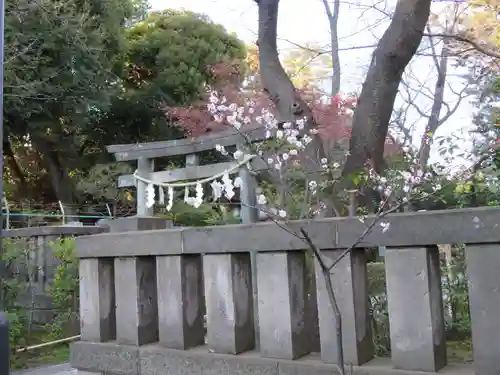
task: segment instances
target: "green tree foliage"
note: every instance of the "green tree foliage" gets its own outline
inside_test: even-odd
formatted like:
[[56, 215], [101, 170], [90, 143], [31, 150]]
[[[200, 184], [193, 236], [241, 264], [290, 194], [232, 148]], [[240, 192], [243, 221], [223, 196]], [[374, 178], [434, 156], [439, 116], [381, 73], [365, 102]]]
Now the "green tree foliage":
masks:
[[[321, 50], [322, 48], [313, 44], [306, 44], [305, 46], [288, 49], [279, 56], [283, 67], [295, 86], [299, 89], [306, 90], [316, 89], [324, 83], [327, 79], [331, 78], [332, 64], [331, 58]], [[258, 47], [254, 44], [247, 45], [246, 68], [246, 77], [249, 88], [261, 90], [261, 84], [259, 74], [259, 54]]]
[[[17, 188], [8, 190], [21, 200], [28, 194], [51, 201], [59, 200], [72, 204], [81, 193], [80, 186], [94, 165], [111, 161], [105, 150], [106, 144], [125, 143], [181, 137], [170, 125], [162, 110], [167, 105], [187, 104], [211, 78], [208, 66], [226, 59], [243, 59], [245, 55], [244, 44], [204, 16], [189, 12], [168, 11], [146, 15], [146, 0], [36, 0], [7, 0], [6, 37], [5, 107], [6, 137], [9, 141], [6, 153], [8, 166], [7, 180], [16, 183]], [[90, 191], [86, 198], [93, 198]]]
[[498, 172], [500, 172], [500, 108], [498, 104], [500, 100], [500, 75], [496, 74], [491, 77], [485, 84], [481, 92], [477, 101], [478, 110], [474, 120], [477, 129], [478, 139], [475, 145], [475, 152], [480, 161], [477, 166], [476, 170], [481, 170], [488, 174], [494, 174], [498, 176]]
[[498, 19], [500, 15], [500, 0], [467, 0], [468, 4], [470, 8], [463, 18], [462, 23], [466, 28], [465, 33], [471, 38], [483, 45], [490, 48], [494, 51], [498, 51], [500, 44], [500, 29], [498, 26]]
[[229, 35], [223, 27], [212, 22], [206, 16], [190, 12], [168, 10], [150, 14], [148, 18], [131, 29], [128, 35], [130, 43], [125, 79], [127, 83], [134, 87], [147, 89], [149, 95], [172, 105], [188, 101], [198, 94], [199, 90], [210, 78], [209, 66], [228, 59], [245, 59], [245, 48], [241, 41], [233, 35]]
[[[244, 44], [233, 35], [228, 34], [222, 26], [215, 24], [204, 15], [186, 11], [168, 10], [150, 13], [146, 19], [127, 30], [128, 47], [120, 76], [120, 93], [114, 97], [109, 111], [98, 111], [94, 113], [91, 133], [95, 140], [94, 144], [103, 146], [109, 144], [142, 142], [175, 139], [183, 135], [178, 128], [171, 125], [170, 120], [165, 115], [164, 107], [189, 104], [198, 97], [205, 84], [214, 79], [209, 67], [221, 62], [229, 60], [243, 61], [246, 55]], [[109, 185], [116, 181], [116, 176], [98, 173], [97, 169], [102, 170], [102, 166], [97, 166], [89, 174], [94, 181], [109, 182], [104, 190], [110, 193], [117, 190]], [[107, 155], [101, 149], [99, 162], [107, 161]], [[117, 197], [107, 193], [108, 198]]]
[[321, 84], [321, 80], [325, 80], [331, 77], [332, 67], [331, 57], [321, 52], [321, 48], [313, 45], [306, 45], [305, 48], [296, 48], [291, 50], [284, 56], [282, 64], [285, 70], [290, 77], [295, 86], [302, 89]]
[[38, 138], [39, 133], [60, 133], [63, 128], [67, 130], [77, 119], [88, 112], [89, 108], [102, 107], [109, 102], [113, 82], [118, 79], [112, 70], [125, 46], [125, 36], [122, 30], [123, 23], [133, 15], [134, 7], [131, 1], [114, 0], [110, 1], [77, 1], [39, 0], [35, 2], [27, 0], [8, 0], [5, 36], [6, 44], [5, 88], [7, 124], [11, 133], [21, 135], [29, 134], [34, 138]]
[[221, 26], [213, 23], [206, 16], [186, 11], [166, 11], [150, 13], [146, 19], [127, 30], [128, 46], [125, 62], [120, 73], [122, 80], [120, 94], [114, 97], [109, 111], [95, 113], [93, 128], [99, 128], [99, 132], [92, 135], [102, 137], [98, 140], [103, 144], [115, 143], [127, 143], [144, 141], [172, 139], [181, 135], [170, 124], [162, 109], [167, 106], [185, 105], [197, 97], [203, 85], [211, 80], [212, 76], [208, 68], [212, 65], [225, 60], [243, 60], [245, 56], [245, 46], [235, 36], [231, 35]]
[[84, 148], [87, 117], [89, 111], [107, 108], [111, 98], [116, 91], [117, 76], [114, 71], [120, 60], [126, 41], [123, 27], [126, 22], [136, 16], [135, 11], [142, 6], [133, 0], [112, 0], [108, 1], [86, 0], [37, 0], [8, 0], [6, 4], [5, 111], [6, 138], [20, 147], [35, 149], [38, 157], [36, 168], [47, 171], [55, 199], [72, 203], [74, 194], [73, 183], [70, 177], [73, 169], [81, 167], [80, 156]]

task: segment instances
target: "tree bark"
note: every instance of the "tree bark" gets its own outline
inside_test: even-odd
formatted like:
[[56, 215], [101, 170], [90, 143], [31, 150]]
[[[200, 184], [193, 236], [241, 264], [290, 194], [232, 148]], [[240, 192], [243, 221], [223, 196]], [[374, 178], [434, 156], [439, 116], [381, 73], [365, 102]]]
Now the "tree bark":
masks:
[[340, 92], [341, 76], [341, 70], [339, 52], [338, 29], [338, 22], [340, 10], [340, 0], [334, 0], [333, 6], [333, 10], [331, 9], [328, 0], [323, 0], [324, 7], [328, 17], [331, 37], [331, 50], [330, 54], [332, 59], [332, 76], [331, 95], [332, 97], [336, 95]]
[[399, 0], [390, 24], [378, 44], [372, 56], [372, 60], [362, 89], [354, 115], [352, 127], [352, 134], [349, 145], [349, 154], [343, 169], [343, 176], [349, 175], [363, 168], [368, 161], [377, 173], [384, 171], [385, 163], [383, 155], [385, 141], [394, 104], [403, 72], [411, 59], [415, 54], [422, 39], [425, 27], [429, 17], [431, 0]]
[[[59, 157], [57, 150], [56, 145], [46, 140], [37, 138], [38, 139], [33, 139], [41, 156], [41, 159], [45, 165], [50, 176], [54, 193], [57, 198], [64, 206], [66, 215], [75, 216], [75, 211], [70, 206], [74, 201], [74, 186], [68, 174]], [[75, 220], [77, 217], [69, 217], [70, 220]]]
[[[443, 41], [443, 47], [438, 61], [435, 56], [436, 61], [435, 62], [438, 73], [438, 75], [434, 90], [434, 94], [433, 103], [427, 125], [426, 126], [425, 132], [422, 137], [419, 153], [419, 162], [421, 168], [425, 168], [430, 157], [430, 152], [433, 138], [437, 129], [443, 123], [440, 120], [440, 116], [443, 103], [448, 63], [448, 50], [449, 38], [445, 38]], [[432, 39], [430, 41], [432, 44]]]
[[[306, 123], [303, 133], [306, 134], [312, 129], [316, 127], [312, 113], [306, 102], [302, 99], [281, 64], [278, 53], [277, 46], [277, 29], [279, 0], [254, 0], [258, 5], [259, 10], [258, 33], [258, 38], [260, 73], [263, 89], [267, 94], [276, 107], [279, 121], [284, 122], [293, 122], [305, 118]], [[313, 140], [301, 154], [301, 162], [304, 169], [312, 172], [311, 174], [321, 173], [321, 159], [325, 157], [325, 153], [320, 139], [317, 135], [312, 135]]]
[[18, 180], [19, 184], [19, 192], [23, 199], [29, 198], [29, 191], [27, 182], [22, 169], [16, 159], [14, 151], [13, 151], [11, 143], [9, 139], [6, 139], [3, 144], [3, 151], [9, 168], [13, 176]]

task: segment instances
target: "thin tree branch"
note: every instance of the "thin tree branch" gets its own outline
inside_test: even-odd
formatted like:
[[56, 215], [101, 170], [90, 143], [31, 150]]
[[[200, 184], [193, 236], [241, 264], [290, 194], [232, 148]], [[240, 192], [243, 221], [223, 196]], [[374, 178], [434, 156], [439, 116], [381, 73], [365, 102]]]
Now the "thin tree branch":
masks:
[[345, 375], [345, 370], [343, 350], [342, 316], [336, 299], [330, 275], [330, 269], [326, 264], [320, 251], [314, 244], [310, 237], [304, 228], [301, 228], [300, 231], [304, 237], [305, 241], [313, 252], [320, 266], [323, 276], [325, 280], [326, 288], [335, 319], [336, 338], [337, 346], [337, 362], [336, 364], [339, 370], [340, 375]]
[[456, 40], [465, 43], [470, 44], [475, 49], [479, 52], [483, 54], [496, 59], [500, 59], [500, 53], [490, 50], [482, 46], [478, 43], [466, 37], [459, 35], [455, 34], [439, 33], [434, 33], [432, 34], [428, 33], [424, 33], [424, 36], [447, 38]]

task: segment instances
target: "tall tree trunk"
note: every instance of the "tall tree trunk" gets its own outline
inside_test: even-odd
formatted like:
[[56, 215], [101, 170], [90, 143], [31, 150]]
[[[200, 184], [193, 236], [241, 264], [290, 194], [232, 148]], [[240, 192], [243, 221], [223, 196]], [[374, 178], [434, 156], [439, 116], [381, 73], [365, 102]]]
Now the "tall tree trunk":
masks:
[[328, 0], [323, 0], [323, 2], [328, 19], [329, 23], [331, 40], [331, 50], [330, 54], [332, 59], [332, 76], [331, 95], [332, 97], [336, 95], [340, 92], [341, 76], [341, 72], [339, 52], [338, 31], [338, 22], [340, 10], [340, 0], [334, 0], [333, 9], [331, 9]]
[[[443, 103], [448, 63], [448, 50], [449, 38], [443, 38], [443, 47], [440, 55], [439, 60], [435, 56], [435, 63], [438, 75], [434, 90], [434, 94], [433, 103], [427, 125], [426, 124], [425, 132], [422, 137], [419, 153], [419, 161], [421, 168], [425, 168], [428, 162], [433, 138], [437, 129], [443, 123], [440, 120], [440, 116]], [[432, 39], [430, 41], [432, 44]]]
[[29, 191], [27, 182], [22, 169], [16, 159], [15, 154], [12, 148], [12, 145], [9, 139], [6, 139], [3, 144], [3, 151], [6, 158], [7, 164], [14, 178], [18, 180], [19, 184], [18, 186], [20, 195], [27, 200], [29, 197]]
[[74, 185], [61, 161], [55, 144], [43, 139], [34, 139], [34, 143], [36, 144], [37, 148], [41, 155], [41, 159], [46, 167], [51, 179], [53, 191], [58, 200], [63, 204], [67, 221], [71, 221], [76, 220], [76, 212], [72, 206], [74, 202]]
[[343, 169], [343, 175], [349, 175], [363, 168], [368, 161], [378, 174], [384, 169], [385, 165], [383, 154], [385, 141], [394, 104], [403, 72], [411, 59], [415, 54], [422, 39], [424, 30], [430, 14], [431, 0], [399, 0], [390, 24], [378, 44], [372, 56], [372, 60], [360, 95], [353, 119], [352, 134], [349, 145], [349, 154]]
[[[305, 118], [306, 122], [303, 133], [307, 133], [316, 127], [311, 110], [296, 90], [291, 80], [283, 68], [279, 59], [277, 47], [277, 28], [279, 0], [253, 0], [258, 4], [259, 10], [258, 38], [260, 73], [263, 88], [276, 107], [278, 115], [279, 121], [284, 122], [293, 122]], [[325, 157], [325, 153], [320, 139], [317, 135], [312, 135], [313, 141], [307, 146], [306, 150], [301, 152], [301, 162], [305, 170], [311, 171], [318, 179], [321, 169], [321, 159]]]

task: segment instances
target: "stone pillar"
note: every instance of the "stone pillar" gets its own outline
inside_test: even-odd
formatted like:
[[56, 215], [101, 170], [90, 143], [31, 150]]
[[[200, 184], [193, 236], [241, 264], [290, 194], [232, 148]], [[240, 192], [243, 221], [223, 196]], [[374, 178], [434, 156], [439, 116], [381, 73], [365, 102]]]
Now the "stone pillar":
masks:
[[81, 340], [85, 341], [104, 342], [116, 339], [116, 319], [115, 302], [114, 273], [113, 260], [110, 258], [100, 258], [98, 259], [81, 259], [79, 263], [80, 293], [80, 324]]
[[[360, 365], [372, 359], [374, 354], [374, 348], [371, 329], [366, 258], [364, 249], [355, 249], [343, 258], [331, 271], [330, 277], [334, 293], [342, 318], [342, 329], [344, 360], [346, 364]], [[324, 363], [336, 363], [338, 350], [336, 332], [336, 321], [330, 299], [327, 290], [325, 277], [319, 264], [316, 259], [316, 282], [318, 289], [318, 302], [321, 348], [321, 358]], [[326, 250], [322, 252], [326, 259], [328, 264], [339, 256], [344, 250]]]
[[166, 347], [183, 350], [204, 344], [205, 335], [204, 326], [205, 303], [204, 299], [203, 286], [202, 260], [200, 255], [184, 255], [180, 256], [160, 256], [156, 258], [158, 298], [159, 332], [159, 342]]
[[[137, 207], [137, 216], [143, 216], [147, 217], [153, 215], [153, 207], [146, 207], [147, 188], [147, 184], [141, 181], [137, 181], [137, 191], [136, 195]], [[137, 170], [140, 177], [149, 178], [154, 171], [154, 163], [153, 159], [148, 159], [141, 156], [137, 161]]]
[[[241, 224], [249, 224], [259, 222], [259, 211], [257, 207], [257, 198], [256, 191], [257, 183], [256, 178], [245, 165], [239, 171], [239, 176], [241, 180], [240, 195], [240, 202], [241, 200], [240, 210]], [[257, 299], [258, 297], [257, 272], [256, 259], [257, 252], [250, 249], [252, 279], [253, 301], [254, 331], [255, 329], [255, 349], [260, 349], [259, 338], [259, 330], [258, 307]], [[248, 153], [248, 149], [243, 145], [238, 145], [238, 149]]]
[[439, 255], [437, 246], [415, 248], [387, 248], [385, 259], [388, 303], [392, 358], [395, 367], [399, 369], [419, 371], [436, 372], [446, 365], [446, 352], [441, 282]]
[[252, 294], [251, 267], [250, 255], [246, 253], [238, 254], [209, 254], [203, 256], [203, 265], [207, 315], [207, 335], [209, 348], [217, 353], [236, 354], [253, 349], [255, 345], [255, 339]]
[[480, 375], [495, 375], [500, 374], [500, 284], [499, 278], [500, 272], [500, 244], [482, 244], [478, 245], [466, 245], [466, 260], [469, 285], [469, 297], [472, 328], [472, 333], [474, 364], [475, 374]]
[[311, 335], [314, 331], [314, 322], [306, 318], [310, 316], [307, 292], [307, 276], [305, 258], [305, 253], [301, 251], [280, 252], [260, 253], [257, 256], [259, 299], [258, 300], [260, 328], [260, 351], [262, 356], [271, 358], [288, 359], [295, 359], [309, 353], [311, 348]]
[[124, 257], [115, 259], [116, 318], [117, 324], [117, 343], [128, 345], [140, 345], [158, 341], [158, 316], [157, 299], [156, 266], [154, 257]]
[[307, 293], [309, 308], [309, 312], [310, 316], [307, 318], [308, 322], [310, 321], [312, 326], [310, 336], [311, 341], [310, 346], [310, 352], [317, 353], [321, 352], [320, 332], [319, 323], [319, 314], [317, 292], [317, 285], [315, 273], [314, 255], [312, 253], [305, 256], [310, 258], [306, 262], [307, 266], [306, 268], [308, 284], [307, 285]]

